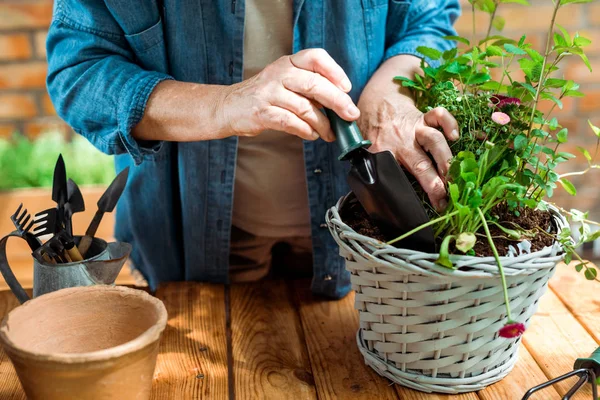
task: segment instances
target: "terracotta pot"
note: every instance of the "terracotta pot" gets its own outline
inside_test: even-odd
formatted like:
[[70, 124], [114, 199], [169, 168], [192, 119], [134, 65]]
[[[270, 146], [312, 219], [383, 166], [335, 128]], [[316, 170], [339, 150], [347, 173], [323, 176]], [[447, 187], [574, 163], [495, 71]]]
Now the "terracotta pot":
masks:
[[124, 287], [99, 285], [64, 289], [38, 297], [23, 304], [9, 313], [0, 326], [0, 341], [14, 365], [24, 390], [29, 399], [59, 400], [74, 399], [148, 399], [150, 394], [160, 338], [167, 322], [167, 314], [163, 303], [145, 292]]

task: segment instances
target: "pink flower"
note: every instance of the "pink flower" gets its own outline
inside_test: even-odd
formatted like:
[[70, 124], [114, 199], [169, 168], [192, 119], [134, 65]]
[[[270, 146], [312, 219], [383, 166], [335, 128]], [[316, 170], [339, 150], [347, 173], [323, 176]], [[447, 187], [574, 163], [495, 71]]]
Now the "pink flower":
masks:
[[505, 125], [509, 123], [510, 121], [510, 117], [506, 114], [502, 112], [495, 112], [493, 113], [492, 114], [492, 120], [498, 124], [501, 125]]
[[505, 338], [513, 338], [520, 337], [524, 332], [526, 328], [524, 324], [512, 321], [508, 321], [499, 331], [499, 336]]
[[500, 109], [504, 108], [505, 106], [512, 105], [520, 105], [521, 103], [520, 99], [517, 98], [500, 95], [495, 95], [490, 98], [491, 103]]

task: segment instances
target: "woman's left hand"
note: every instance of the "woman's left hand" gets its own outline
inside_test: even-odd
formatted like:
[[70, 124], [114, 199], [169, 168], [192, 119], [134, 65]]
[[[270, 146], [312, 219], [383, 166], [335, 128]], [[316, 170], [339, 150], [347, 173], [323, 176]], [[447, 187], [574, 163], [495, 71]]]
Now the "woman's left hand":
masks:
[[[418, 181], [428, 195], [433, 206], [439, 210], [443, 210], [447, 206], [445, 184], [445, 179], [452, 156], [447, 140], [457, 140], [459, 137], [457, 120], [444, 108], [436, 108], [424, 114], [418, 110], [409, 98], [400, 100], [394, 96], [393, 100], [383, 98], [375, 103], [365, 104], [358, 103], [361, 113], [359, 124], [361, 131], [373, 144], [368, 150], [375, 152], [390, 150], [396, 158]], [[426, 153], [432, 154], [433, 162]]]

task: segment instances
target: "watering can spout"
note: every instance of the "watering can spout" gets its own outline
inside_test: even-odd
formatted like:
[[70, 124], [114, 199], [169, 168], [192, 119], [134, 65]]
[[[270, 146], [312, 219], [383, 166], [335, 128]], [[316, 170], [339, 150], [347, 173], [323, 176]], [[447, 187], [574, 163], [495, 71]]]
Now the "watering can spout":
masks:
[[112, 243], [108, 243], [107, 247], [110, 257], [108, 260], [97, 260], [86, 262], [84, 263], [87, 273], [92, 281], [96, 284], [109, 285], [114, 284], [133, 247], [129, 243], [119, 242], [114, 242]]

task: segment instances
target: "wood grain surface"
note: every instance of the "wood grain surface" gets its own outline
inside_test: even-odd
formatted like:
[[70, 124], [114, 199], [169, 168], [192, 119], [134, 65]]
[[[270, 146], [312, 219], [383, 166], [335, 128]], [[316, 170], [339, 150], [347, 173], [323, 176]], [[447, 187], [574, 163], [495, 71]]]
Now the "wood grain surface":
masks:
[[[600, 303], [597, 299], [597, 282], [589, 282], [572, 271], [572, 266], [561, 266], [550, 284], [551, 289], [542, 298], [538, 311], [524, 336], [515, 368], [505, 379], [479, 392], [457, 395], [426, 394], [392, 384], [365, 364], [356, 344], [358, 315], [353, 306], [353, 293], [340, 300], [328, 300], [311, 294], [308, 281], [271, 281], [227, 287], [200, 283], [170, 283], [161, 286], [156, 294], [166, 305], [169, 316], [168, 326], [162, 339], [153, 384], [153, 399], [338, 399], [435, 400], [519, 400], [529, 388], [570, 371], [576, 358], [588, 356], [599, 343]], [[0, 350], [0, 399], [25, 399], [13, 367], [4, 352]], [[571, 381], [540, 392], [533, 400], [559, 399], [575, 381]], [[7, 291], [0, 291], [0, 318], [19, 304], [13, 295]], [[588, 400], [591, 396], [588, 387], [573, 399]]]
[[267, 398], [271, 399], [310, 400], [317, 399], [312, 371], [306, 348], [304, 335], [298, 314], [291, 300], [286, 283], [282, 281], [272, 281], [245, 285], [234, 285], [230, 291], [233, 368], [235, 398], [239, 400]]

